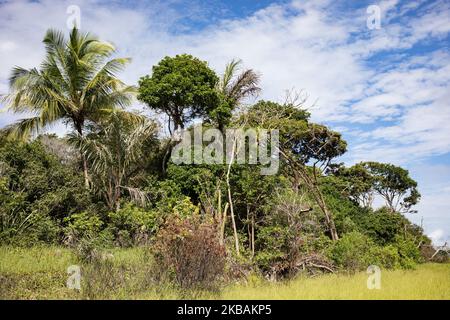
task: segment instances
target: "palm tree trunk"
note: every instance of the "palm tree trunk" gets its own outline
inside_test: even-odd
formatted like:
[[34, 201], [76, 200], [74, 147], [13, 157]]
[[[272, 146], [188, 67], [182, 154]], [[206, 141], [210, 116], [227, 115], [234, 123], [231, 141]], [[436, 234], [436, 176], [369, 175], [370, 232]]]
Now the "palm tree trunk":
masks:
[[89, 189], [89, 178], [88, 171], [87, 160], [84, 154], [82, 154], [83, 170], [84, 177], [85, 183], [86, 190], [87, 189]]
[[[82, 161], [85, 184], [86, 189], [89, 189], [89, 180], [88, 169], [87, 160], [85, 154], [80, 150], [81, 157]], [[82, 123], [77, 123], [75, 124], [77, 132], [81, 136], [79, 137], [83, 137]]]

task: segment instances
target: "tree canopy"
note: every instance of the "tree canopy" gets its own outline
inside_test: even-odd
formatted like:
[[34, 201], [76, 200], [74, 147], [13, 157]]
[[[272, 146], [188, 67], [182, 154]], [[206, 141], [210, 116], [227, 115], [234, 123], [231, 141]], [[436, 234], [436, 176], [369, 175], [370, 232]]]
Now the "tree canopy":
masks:
[[141, 78], [139, 82], [139, 93], [138, 98], [147, 104], [149, 108], [163, 112], [168, 115], [174, 130], [179, 128], [183, 129], [192, 120], [198, 117], [206, 118], [219, 104], [219, 97], [215, 88], [219, 80], [215, 72], [208, 67], [207, 63], [187, 54], [184, 54], [173, 57], [166, 57], [160, 61], [157, 65], [152, 68], [152, 74]]

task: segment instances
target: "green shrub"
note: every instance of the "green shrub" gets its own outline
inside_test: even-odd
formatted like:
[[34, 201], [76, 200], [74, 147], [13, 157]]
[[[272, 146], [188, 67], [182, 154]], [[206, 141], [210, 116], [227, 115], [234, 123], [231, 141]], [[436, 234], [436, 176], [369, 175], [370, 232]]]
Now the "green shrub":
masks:
[[117, 244], [124, 247], [133, 245], [134, 244], [139, 244], [146, 243], [151, 235], [155, 233], [159, 224], [158, 221], [157, 214], [153, 211], [149, 211], [129, 203], [127, 204], [117, 211], [108, 213], [108, 216], [110, 220], [110, 225], [116, 239]]
[[328, 261], [322, 257], [323, 250], [328, 246], [329, 241], [325, 235], [325, 231], [320, 222], [321, 217], [316, 210], [311, 207], [305, 194], [293, 192], [289, 190], [282, 190], [273, 200], [267, 211], [267, 215], [263, 225], [257, 228], [256, 249], [255, 262], [262, 272], [271, 277], [282, 278], [287, 278], [295, 276], [300, 269], [300, 265], [307, 268], [303, 263], [312, 259], [320, 264], [327, 265]]
[[0, 136], [0, 242], [17, 245], [27, 245], [39, 243], [55, 243], [60, 241], [63, 233], [63, 219], [71, 214], [84, 211], [93, 202], [88, 190], [82, 187], [82, 177], [79, 171], [68, 163], [64, 163], [45, 146], [39, 138], [28, 143], [23, 143], [15, 141], [7, 141]]
[[0, 233], [0, 243], [18, 246], [22, 246], [26, 247], [41, 244], [56, 244], [59, 239], [60, 228], [56, 222], [46, 215], [44, 214], [33, 213], [29, 215], [23, 215], [18, 212], [15, 216], [17, 222], [11, 225]]
[[177, 202], [173, 208], [173, 214], [177, 215], [183, 218], [188, 218], [186, 217], [194, 216], [199, 214], [199, 208], [192, 203], [189, 197], [186, 197], [180, 201]]
[[335, 242], [330, 249], [329, 256], [337, 266], [352, 271], [365, 270], [370, 265], [379, 263], [379, 258], [377, 255], [378, 248], [369, 237], [361, 233], [355, 231], [343, 235], [342, 238]]
[[392, 245], [388, 245], [383, 247], [378, 247], [378, 248], [374, 250], [375, 256], [375, 260], [377, 261], [378, 265], [388, 269], [395, 269], [401, 267], [401, 259], [398, 253], [398, 251], [396, 247]]
[[103, 223], [99, 217], [89, 212], [82, 212], [77, 214], [73, 214], [63, 220], [68, 224], [65, 230], [65, 235], [66, 237], [65, 242], [70, 245], [76, 244], [79, 240], [88, 237], [96, 237], [100, 232]]
[[392, 212], [386, 208], [382, 208], [373, 212], [368, 212], [357, 217], [355, 217], [360, 231], [371, 237], [377, 244], [383, 245], [394, 242], [396, 237], [404, 228], [404, 224], [411, 224], [400, 213]]
[[74, 243], [71, 244], [73, 247], [76, 255], [80, 261], [85, 262], [93, 262], [98, 260], [101, 258], [101, 254], [104, 249], [111, 246], [113, 242], [112, 239], [112, 234], [109, 229], [105, 229], [97, 233], [91, 232], [86, 233]]
[[412, 239], [401, 236], [396, 236], [394, 243], [384, 246], [379, 246], [368, 236], [358, 232], [352, 232], [342, 236], [342, 238], [332, 245], [329, 251], [329, 256], [334, 262], [339, 267], [353, 271], [364, 270], [371, 264], [390, 269], [399, 268], [413, 268], [415, 264], [421, 261], [420, 251], [417, 247]]
[[281, 226], [262, 226], [258, 231], [257, 246], [261, 249], [257, 251], [255, 257], [255, 261], [260, 269], [264, 272], [268, 271], [277, 264], [283, 260], [287, 259], [288, 244], [289, 234], [289, 229]]
[[396, 248], [398, 253], [400, 257], [400, 265], [404, 268], [412, 268], [418, 263], [422, 262], [422, 257], [420, 251], [420, 249], [411, 237], [407, 236], [403, 236], [397, 235], [394, 242], [393, 246]]

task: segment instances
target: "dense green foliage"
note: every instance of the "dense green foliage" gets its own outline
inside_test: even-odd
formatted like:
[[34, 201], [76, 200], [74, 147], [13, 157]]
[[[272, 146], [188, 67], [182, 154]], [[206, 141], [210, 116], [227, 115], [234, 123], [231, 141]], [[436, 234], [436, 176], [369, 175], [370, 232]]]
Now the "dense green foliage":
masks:
[[13, 243], [28, 244], [40, 242], [53, 243], [61, 240], [64, 221], [67, 217], [93, 207], [94, 203], [89, 193], [83, 186], [83, 180], [78, 171], [70, 164], [64, 165], [58, 158], [47, 151], [39, 139], [29, 143], [8, 142], [1, 138], [0, 156], [1, 174], [0, 238], [2, 243]]
[[167, 57], [160, 61], [158, 65], [154, 66], [152, 71], [152, 75], [143, 77], [140, 81], [140, 89], [138, 98], [150, 106], [150, 108], [162, 111], [168, 115], [174, 126], [174, 129], [183, 128], [192, 120], [197, 117], [205, 117], [219, 104], [219, 96], [215, 89], [218, 79], [214, 71], [209, 68], [205, 62], [186, 54], [173, 57]]
[[[251, 69], [236, 75], [237, 61], [228, 65], [221, 78], [203, 61], [186, 54], [165, 58], [153, 67], [152, 74], [141, 78], [138, 97], [150, 108], [166, 113], [170, 119], [169, 128], [190, 130], [193, 121], [202, 120], [218, 127], [221, 134], [228, 128], [259, 128], [279, 130], [280, 171], [273, 175], [260, 175], [260, 165], [230, 163], [176, 165], [168, 160], [175, 141], [160, 134], [156, 120], [117, 108], [126, 102], [127, 93], [112, 73], [125, 61], [113, 60], [97, 71], [103, 60], [83, 58], [84, 50], [93, 50], [104, 59], [113, 51], [107, 46], [100, 50], [98, 40], [83, 40], [74, 29], [70, 38], [84, 64], [68, 71], [75, 83], [88, 94], [104, 81], [116, 84], [102, 88], [98, 103], [77, 104], [77, 110], [71, 109], [72, 103], [56, 96], [44, 97], [48, 103], [31, 99], [41, 92], [30, 84], [31, 71], [25, 78], [27, 97], [14, 99], [12, 109], [18, 111], [28, 106], [41, 111], [41, 124], [49, 106], [55, 109], [48, 121], [58, 118], [71, 119], [77, 131], [64, 138], [42, 135], [28, 142], [11, 141], [11, 128], [1, 135], [0, 142], [0, 243], [18, 245], [57, 243], [77, 248], [91, 261], [96, 246], [110, 247], [149, 246], [180, 285], [189, 287], [217, 280], [213, 273], [245, 274], [250, 268], [271, 277], [291, 277], [303, 271], [312, 273], [342, 270], [362, 270], [373, 264], [388, 268], [408, 268], [425, 259], [421, 254], [421, 246], [431, 244], [422, 229], [410, 223], [405, 216], [420, 199], [417, 184], [405, 169], [389, 164], [367, 162], [348, 167], [333, 162], [347, 150], [347, 143], [339, 133], [310, 120], [310, 114], [294, 101], [284, 104], [268, 101], [258, 101], [249, 107], [238, 110], [244, 99], [259, 92], [258, 77]], [[49, 61], [65, 40], [50, 32], [46, 37]], [[46, 82], [47, 91], [71, 89], [59, 80]], [[24, 75], [15, 70], [11, 90], [16, 96]], [[377, 209], [372, 207], [373, 196], [382, 196], [387, 206]], [[54, 76], [55, 68], [50, 65], [38, 75], [45, 78]], [[70, 72], [79, 72], [78, 67], [89, 74], [88, 79], [79, 79]], [[200, 265], [209, 271], [201, 275], [194, 272]], [[73, 53], [64, 51], [69, 60]]]

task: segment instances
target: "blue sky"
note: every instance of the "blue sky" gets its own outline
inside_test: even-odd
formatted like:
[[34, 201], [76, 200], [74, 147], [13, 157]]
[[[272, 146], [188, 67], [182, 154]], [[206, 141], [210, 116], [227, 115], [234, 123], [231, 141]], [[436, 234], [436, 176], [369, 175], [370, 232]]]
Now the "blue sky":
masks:
[[[7, 79], [13, 65], [28, 67], [38, 66], [43, 56], [42, 36], [49, 27], [67, 30], [68, 5], [78, 5], [81, 13], [81, 28], [115, 44], [119, 55], [132, 57], [133, 61], [121, 77], [128, 83], [133, 84], [164, 56], [187, 52], [206, 60], [219, 74], [231, 58], [241, 58], [246, 66], [261, 72], [263, 92], [261, 98], [284, 102], [287, 90], [302, 92], [309, 96], [306, 106], [310, 109], [314, 121], [326, 124], [341, 132], [349, 143], [349, 152], [341, 159], [349, 164], [363, 160], [389, 162], [406, 167], [418, 182], [423, 198], [417, 208], [419, 213], [408, 217], [419, 224], [422, 219], [425, 230], [438, 244], [450, 239], [450, 40], [450, 1], [326, 1], [237, 1], [82, 1], [34, 1], [0, 1], [0, 93], [8, 92]], [[381, 15], [381, 29], [369, 29], [366, 22], [369, 15], [366, 10], [369, 5], [378, 5]], [[0, 112], [0, 127], [13, 122], [18, 116]], [[50, 129], [61, 134], [66, 129], [61, 125]], [[137, 102], [133, 108], [142, 109]]]

